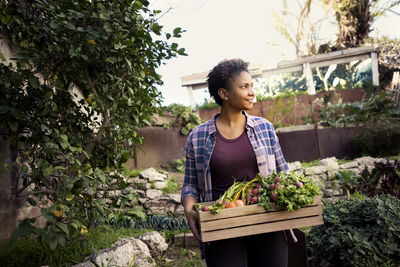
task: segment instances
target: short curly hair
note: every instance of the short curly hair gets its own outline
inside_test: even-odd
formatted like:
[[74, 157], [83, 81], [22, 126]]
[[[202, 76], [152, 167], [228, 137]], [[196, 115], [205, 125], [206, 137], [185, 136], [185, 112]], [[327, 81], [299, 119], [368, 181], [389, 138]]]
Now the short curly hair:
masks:
[[211, 97], [213, 97], [216, 103], [221, 106], [223, 102], [218, 93], [219, 88], [224, 88], [229, 90], [230, 84], [235, 77], [243, 71], [248, 72], [248, 67], [249, 63], [244, 61], [241, 59], [231, 59], [227, 60], [224, 60], [218, 63], [209, 73], [207, 77], [208, 87], [209, 92]]

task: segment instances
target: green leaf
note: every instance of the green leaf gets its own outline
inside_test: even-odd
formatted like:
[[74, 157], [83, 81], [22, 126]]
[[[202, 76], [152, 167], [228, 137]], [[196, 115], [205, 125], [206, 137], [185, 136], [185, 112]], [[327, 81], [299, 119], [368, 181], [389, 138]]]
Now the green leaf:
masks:
[[178, 27], [174, 29], [173, 32], [173, 36], [176, 37], [181, 37], [182, 29], [183, 28]]
[[113, 63], [117, 62], [117, 58], [113, 57], [107, 57], [106, 60], [108, 62]]
[[17, 237], [26, 236], [30, 234], [35, 233], [35, 227], [27, 223], [20, 223], [17, 229], [14, 230], [12, 234], [13, 237]]
[[74, 25], [70, 23], [66, 23], [65, 26], [67, 28], [71, 30], [75, 30], [76, 29], [75, 25]]
[[0, 53], [0, 57], [1, 61], [2, 61], [6, 62], [6, 59], [2, 53]]
[[11, 131], [16, 132], [18, 129], [19, 124], [18, 121], [9, 121], [8, 123], [10, 127]]
[[58, 228], [60, 228], [68, 237], [69, 233], [68, 226], [66, 224], [59, 222], [56, 223], [56, 224]]
[[0, 114], [4, 114], [8, 112], [10, 110], [9, 106], [6, 106], [0, 105]]

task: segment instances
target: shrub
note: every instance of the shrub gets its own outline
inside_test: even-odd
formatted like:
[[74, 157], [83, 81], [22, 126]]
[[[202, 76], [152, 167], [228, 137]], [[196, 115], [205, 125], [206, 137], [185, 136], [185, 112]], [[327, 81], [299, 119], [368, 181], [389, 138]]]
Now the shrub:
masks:
[[323, 213], [324, 221], [324, 225], [313, 227], [308, 236], [308, 241], [307, 245], [314, 263], [318, 266], [322, 264], [327, 266], [397, 266], [400, 262], [400, 200], [390, 195], [382, 195], [382, 196], [371, 198], [367, 197], [353, 198], [347, 201], [338, 202], [324, 207]]
[[373, 157], [382, 157], [387, 156], [396, 155], [400, 153], [400, 123], [386, 120], [367, 124], [362, 132], [354, 137], [353, 141], [357, 156], [365, 155], [369, 155]]

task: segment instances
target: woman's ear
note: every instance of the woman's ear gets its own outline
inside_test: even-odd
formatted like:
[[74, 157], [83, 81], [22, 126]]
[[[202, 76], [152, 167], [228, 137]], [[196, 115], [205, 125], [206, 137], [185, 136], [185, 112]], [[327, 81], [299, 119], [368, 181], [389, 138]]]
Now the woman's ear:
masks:
[[228, 99], [228, 93], [226, 89], [224, 88], [220, 88], [218, 90], [218, 94], [219, 96], [223, 101], [227, 101]]

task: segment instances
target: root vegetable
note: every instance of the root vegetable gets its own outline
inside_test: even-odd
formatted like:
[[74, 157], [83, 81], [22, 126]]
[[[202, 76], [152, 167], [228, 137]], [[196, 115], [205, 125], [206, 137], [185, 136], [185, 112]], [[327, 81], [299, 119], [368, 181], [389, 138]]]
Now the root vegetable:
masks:
[[251, 194], [257, 196], [259, 193], [257, 188], [256, 188], [252, 190]]
[[276, 184], [271, 184], [269, 187], [270, 190], [274, 190], [276, 186], [274, 185]]
[[256, 203], [258, 202], [258, 197], [254, 196], [251, 198], [251, 202], [255, 204]]

